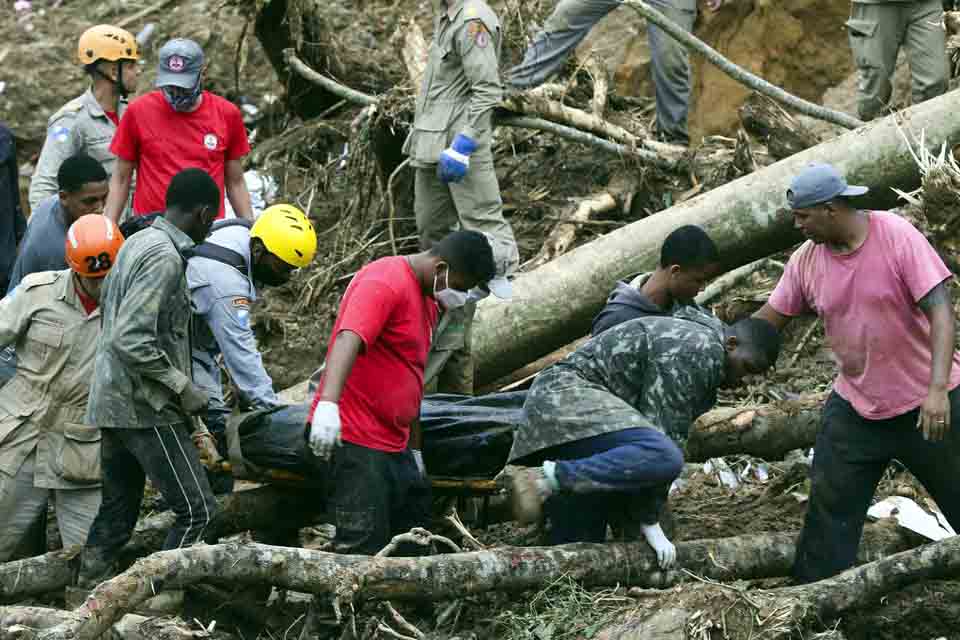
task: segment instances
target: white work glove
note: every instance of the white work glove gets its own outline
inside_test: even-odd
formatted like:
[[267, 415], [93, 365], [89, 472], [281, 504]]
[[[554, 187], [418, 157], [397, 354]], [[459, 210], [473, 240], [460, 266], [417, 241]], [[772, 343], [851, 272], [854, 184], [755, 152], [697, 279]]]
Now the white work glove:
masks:
[[324, 459], [328, 459], [332, 453], [334, 447], [341, 445], [341, 424], [337, 402], [320, 401], [316, 406], [311, 422], [309, 437], [309, 444], [315, 456]]
[[411, 449], [412, 454], [418, 470], [421, 477], [426, 477], [426, 471], [421, 450]]
[[642, 525], [641, 530], [644, 537], [656, 554], [660, 568], [665, 570], [673, 566], [676, 560], [676, 546], [668, 540], [659, 523], [651, 525]]

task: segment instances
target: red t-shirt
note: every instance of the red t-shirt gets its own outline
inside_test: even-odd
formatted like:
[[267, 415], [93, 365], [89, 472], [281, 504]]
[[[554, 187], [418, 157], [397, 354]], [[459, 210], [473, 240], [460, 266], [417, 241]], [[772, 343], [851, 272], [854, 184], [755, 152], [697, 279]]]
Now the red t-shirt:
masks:
[[99, 301], [89, 296], [75, 283], [75, 290], [82, 305], [85, 311], [88, 316], [94, 312], [99, 307]]
[[[336, 336], [346, 329], [360, 336], [365, 345], [347, 379], [339, 404], [343, 441], [381, 451], [400, 452], [407, 447], [411, 424], [418, 416], [423, 395], [424, 369], [439, 311], [432, 297], [424, 295], [411, 267], [404, 257], [388, 257], [377, 260], [361, 269], [352, 280], [343, 297], [328, 347], [328, 359]], [[322, 379], [310, 410], [310, 420], [323, 388]]]
[[[869, 234], [860, 248], [850, 254], [836, 255], [824, 244], [816, 245], [809, 241], [794, 253], [768, 303], [781, 315], [793, 317], [813, 310], [822, 318], [828, 343], [838, 361], [839, 373], [833, 388], [863, 417], [872, 420], [888, 419], [919, 407], [928, 393], [932, 362], [929, 321], [917, 303], [934, 287], [950, 277], [950, 272], [922, 234], [904, 219], [892, 213], [873, 211], [869, 214]], [[960, 382], [960, 352], [955, 352], [949, 382], [951, 390]]]
[[[185, 113], [173, 111], [160, 90], [155, 90], [133, 101], [126, 110], [114, 136], [110, 149], [115, 156], [137, 164], [137, 178], [133, 204], [135, 214], [140, 215], [164, 210], [167, 188], [172, 178], [183, 169], [196, 167], [205, 170], [224, 192], [225, 162], [243, 157], [251, 150], [240, 110], [230, 102], [205, 90], [200, 107], [195, 112]], [[224, 216], [224, 203], [222, 197], [219, 218]]]
[[119, 126], [119, 117], [117, 112], [113, 111], [105, 111], [104, 113], [108, 119], [112, 121], [115, 126]]

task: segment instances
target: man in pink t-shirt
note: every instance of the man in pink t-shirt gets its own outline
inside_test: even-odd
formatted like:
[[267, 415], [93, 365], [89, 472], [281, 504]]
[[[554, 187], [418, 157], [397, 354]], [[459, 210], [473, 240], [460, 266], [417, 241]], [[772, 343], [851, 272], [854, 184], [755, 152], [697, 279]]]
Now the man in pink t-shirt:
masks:
[[867, 193], [867, 187], [850, 186], [833, 166], [813, 163], [795, 178], [786, 194], [797, 226], [809, 240], [795, 252], [769, 301], [755, 315], [782, 329], [793, 317], [814, 312], [823, 320], [826, 336], [840, 369], [831, 395], [826, 403], [815, 447], [809, 506], [797, 549], [793, 574], [800, 583], [823, 579], [853, 566], [867, 510], [877, 485], [891, 459], [898, 459], [921, 481], [954, 527], [960, 527], [960, 485], [954, 477], [960, 466], [960, 429], [951, 429], [951, 415], [960, 415], [960, 360], [954, 352], [954, 318], [947, 281], [951, 274], [930, 244], [909, 222], [891, 212], [857, 210], [849, 198]]

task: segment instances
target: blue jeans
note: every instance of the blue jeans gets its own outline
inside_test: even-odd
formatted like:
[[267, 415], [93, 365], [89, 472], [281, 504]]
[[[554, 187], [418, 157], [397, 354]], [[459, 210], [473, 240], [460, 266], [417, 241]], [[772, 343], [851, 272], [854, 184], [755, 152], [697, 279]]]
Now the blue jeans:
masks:
[[551, 447], [536, 457], [556, 462], [556, 477], [560, 489], [546, 502], [545, 511], [551, 522], [550, 543], [555, 544], [574, 542], [604, 542], [608, 523], [623, 531], [627, 536], [635, 536], [639, 525], [656, 523], [665, 504], [670, 485], [683, 469], [682, 453], [675, 443], [663, 433], [651, 428], [632, 428]]

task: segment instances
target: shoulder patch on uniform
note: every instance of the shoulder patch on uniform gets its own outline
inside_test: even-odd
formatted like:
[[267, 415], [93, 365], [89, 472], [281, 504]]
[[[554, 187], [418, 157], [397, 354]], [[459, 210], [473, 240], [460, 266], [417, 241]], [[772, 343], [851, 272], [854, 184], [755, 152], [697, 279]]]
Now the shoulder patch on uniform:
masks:
[[471, 20], [467, 26], [467, 32], [468, 38], [474, 42], [477, 47], [484, 48], [490, 43], [490, 34], [481, 20]]
[[236, 297], [232, 299], [232, 306], [239, 308], [246, 308], [250, 306], [250, 299], [246, 297]]
[[20, 285], [25, 291], [39, 286], [49, 285], [58, 281], [63, 272], [56, 271], [44, 271], [30, 274], [24, 277], [21, 281]]
[[69, 138], [70, 129], [67, 127], [62, 125], [58, 125], [51, 128], [48, 135], [55, 141], [59, 143], [65, 143]]

